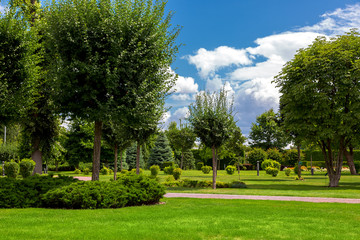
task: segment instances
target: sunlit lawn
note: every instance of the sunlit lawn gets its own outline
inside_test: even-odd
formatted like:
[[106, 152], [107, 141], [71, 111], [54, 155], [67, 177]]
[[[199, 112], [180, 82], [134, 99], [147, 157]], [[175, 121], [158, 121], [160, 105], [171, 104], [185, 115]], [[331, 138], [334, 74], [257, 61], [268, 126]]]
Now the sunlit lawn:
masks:
[[[285, 196], [328, 197], [351, 198], [360, 198], [360, 176], [354, 176], [344, 172], [340, 181], [340, 187], [336, 188], [327, 188], [329, 181], [324, 172], [316, 172], [313, 176], [308, 172], [303, 172], [304, 181], [294, 180], [295, 175], [293, 172], [288, 178], [282, 170], [278, 176], [274, 178], [262, 171], [260, 171], [260, 176], [257, 176], [257, 171], [241, 171], [240, 176], [241, 181], [245, 182], [248, 188], [244, 189], [219, 189], [213, 190], [209, 188], [168, 188], [167, 192], [207, 193], [226, 194], [262, 195]], [[212, 174], [204, 174], [200, 171], [194, 170], [183, 171], [181, 178], [182, 179], [212, 180]], [[225, 171], [221, 169], [218, 173], [217, 181], [230, 182], [234, 180], [239, 180], [239, 176], [237, 174], [231, 175], [227, 175]], [[163, 182], [169, 177], [162, 172], [160, 172], [159, 177], [160, 181]], [[100, 180], [106, 181], [114, 177], [113, 176], [107, 175], [108, 176], [100, 175]], [[61, 174], [73, 176], [87, 176], [80, 174], [74, 174], [71, 172], [62, 172]], [[145, 171], [145, 174], [150, 175], [150, 171]]]

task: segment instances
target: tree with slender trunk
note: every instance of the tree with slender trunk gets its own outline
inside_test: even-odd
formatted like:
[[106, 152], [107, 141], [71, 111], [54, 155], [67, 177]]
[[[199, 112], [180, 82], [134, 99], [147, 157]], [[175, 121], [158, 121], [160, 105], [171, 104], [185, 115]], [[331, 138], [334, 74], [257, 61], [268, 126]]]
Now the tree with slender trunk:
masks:
[[359, 64], [360, 52], [360, 34], [354, 30], [344, 35], [329, 39], [322, 37], [317, 38], [308, 48], [299, 50], [293, 59], [285, 65], [279, 75], [275, 77], [275, 81], [280, 89], [280, 109], [285, 128], [301, 134], [303, 139], [317, 143], [322, 151], [327, 169], [329, 180], [329, 187], [338, 187], [340, 178], [345, 149], [349, 146], [360, 121], [360, 107], [358, 103], [360, 98]]
[[[103, 122], [110, 120], [123, 120], [129, 126], [136, 122], [126, 120], [127, 116], [132, 115], [131, 109], [140, 99], [154, 99], [163, 93], [163, 83], [170, 79], [168, 69], [174, 58], [178, 48], [175, 44], [175, 39], [180, 31], [178, 27], [172, 28], [170, 22], [172, 14], [165, 15], [165, 1], [127, 0], [104, 1], [86, 0], [62, 0], [51, 3], [46, 9], [44, 16], [46, 23], [43, 30], [49, 54], [51, 58], [51, 70], [49, 74], [54, 77], [55, 101], [61, 113], [95, 122], [95, 133], [92, 180], [99, 180], [100, 155], [102, 126]], [[148, 105], [155, 104], [149, 101]]]
[[216, 190], [216, 181], [217, 165], [216, 150], [220, 147], [229, 139], [236, 125], [235, 124], [232, 107], [233, 101], [229, 101], [228, 94], [224, 88], [218, 93], [203, 92], [198, 95], [197, 94], [195, 103], [191, 104], [189, 108], [190, 114], [188, 121], [192, 126], [196, 135], [198, 136], [203, 144], [211, 149], [212, 153], [213, 177], [213, 183], [212, 188]]

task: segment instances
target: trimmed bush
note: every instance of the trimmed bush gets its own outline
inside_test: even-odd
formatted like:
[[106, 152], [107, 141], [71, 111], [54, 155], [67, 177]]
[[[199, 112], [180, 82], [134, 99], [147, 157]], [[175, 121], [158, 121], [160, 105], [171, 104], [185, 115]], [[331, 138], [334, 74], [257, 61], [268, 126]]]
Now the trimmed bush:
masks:
[[18, 174], [19, 170], [19, 164], [17, 163], [13, 160], [10, 162], [6, 162], [4, 166], [5, 171], [5, 175], [10, 178], [16, 178]]
[[76, 182], [77, 180], [72, 177], [64, 176], [59, 175], [59, 177], [53, 178], [50, 176], [31, 176], [22, 180], [18, 179], [6, 178], [0, 178], [0, 208], [20, 208], [37, 207], [41, 207], [42, 203], [41, 200], [41, 196], [50, 190]]
[[104, 175], [110, 175], [111, 174], [111, 170], [108, 168], [104, 166], [103, 167], [100, 171], [101, 174]]
[[85, 168], [83, 171], [84, 174], [87, 175], [90, 173], [90, 169], [89, 168]]
[[164, 168], [164, 173], [168, 175], [172, 175], [173, 173], [174, 168], [175, 170], [175, 166], [173, 165], [169, 166]]
[[285, 170], [285, 174], [286, 176], [290, 176], [291, 172], [291, 169], [290, 168], [286, 168]]
[[[130, 173], [135, 174], [136, 174], [136, 168], [133, 168], [130, 172]], [[143, 174], [144, 172], [145, 171], [141, 168], [139, 168], [139, 174]]]
[[180, 178], [180, 177], [182, 173], [182, 172], [181, 168], [176, 168], [174, 169], [172, 174], [175, 180], [181, 179]]
[[235, 173], [236, 169], [236, 167], [232, 165], [228, 165], [225, 169], [227, 173], [227, 174], [232, 175]]
[[[207, 188], [212, 187], [212, 181], [202, 180], [204, 181], [193, 180], [187, 179], [183, 179], [185, 180], [173, 181], [167, 181], [163, 183], [165, 186], [172, 187], [180, 187], [197, 188], [195, 187], [202, 188]], [[231, 183], [226, 183], [218, 181], [216, 183], [217, 188], [245, 188], [247, 187], [245, 183], [238, 181], [234, 181]]]
[[261, 167], [264, 170], [266, 170], [267, 166], [268, 167], [276, 168], [280, 170], [281, 164], [278, 162], [270, 159], [266, 159], [266, 160], [262, 162]]
[[201, 169], [204, 174], [209, 174], [212, 169], [212, 167], [210, 166], [203, 166]]
[[274, 177], [276, 177], [278, 175], [279, 171], [279, 169], [277, 168], [271, 167], [267, 167], [265, 170], [267, 174], [272, 175]]
[[155, 178], [158, 174], [160, 170], [160, 167], [158, 165], [154, 165], [150, 167], [151, 175], [151, 176]]
[[75, 169], [74, 174], [81, 174], [81, 170], [79, 169]]
[[162, 167], [163, 170], [166, 166], [167, 167], [173, 166], [174, 168], [175, 163], [171, 161], [166, 161], [168, 162], [163, 162]]
[[22, 159], [20, 163], [20, 175], [24, 178], [30, 177], [33, 172], [36, 164], [33, 160], [29, 159]]
[[196, 166], [197, 170], [201, 170], [204, 165], [204, 163], [203, 162], [200, 162], [196, 163]]

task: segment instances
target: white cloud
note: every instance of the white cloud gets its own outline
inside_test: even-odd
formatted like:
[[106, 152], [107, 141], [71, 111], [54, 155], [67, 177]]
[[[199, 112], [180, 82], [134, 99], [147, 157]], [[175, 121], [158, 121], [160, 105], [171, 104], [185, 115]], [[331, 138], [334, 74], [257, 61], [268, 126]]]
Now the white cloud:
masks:
[[4, 14], [6, 11], [6, 7], [2, 5], [0, 5], [0, 14]]
[[207, 50], [201, 47], [194, 56], [186, 56], [190, 64], [194, 64], [198, 70], [201, 77], [205, 78], [212, 75], [218, 70], [224, 67], [235, 65], [238, 66], [243, 65], [247, 65], [252, 63], [247, 54], [246, 50], [242, 49], [237, 49], [225, 46], [221, 46], [212, 51]]
[[190, 93], [194, 93], [198, 92], [198, 84], [194, 82], [196, 81], [193, 79], [195, 78], [189, 77], [178, 76], [176, 83], [174, 87], [174, 91], [177, 93], [187, 94]]
[[321, 33], [332, 36], [342, 34], [348, 31], [352, 28], [360, 28], [360, 3], [352, 5], [348, 5], [343, 9], [339, 8], [332, 12], [323, 14], [321, 17], [324, 19], [320, 22], [312, 26], [306, 26], [299, 29], [301, 31], [308, 31]]
[[216, 75], [212, 78], [208, 78], [206, 82], [206, 90], [207, 90], [211, 92], [217, 91], [220, 90], [223, 85], [221, 77], [218, 75]]
[[182, 107], [184, 108], [180, 108], [175, 111], [173, 115], [176, 120], [180, 119], [184, 119], [188, 117], [189, 115], [189, 111], [188, 107]]
[[179, 101], [183, 101], [192, 100], [193, 98], [188, 94], [172, 94], [171, 97], [171, 99]]

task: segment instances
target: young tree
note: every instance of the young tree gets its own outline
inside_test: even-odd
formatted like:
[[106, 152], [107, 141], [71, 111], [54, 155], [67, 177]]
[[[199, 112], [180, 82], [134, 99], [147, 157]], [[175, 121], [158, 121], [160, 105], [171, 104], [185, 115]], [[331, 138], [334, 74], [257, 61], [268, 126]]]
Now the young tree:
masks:
[[251, 139], [250, 145], [253, 147], [259, 147], [265, 150], [265, 151], [270, 148], [276, 148], [281, 149], [287, 145], [288, 141], [287, 137], [280, 125], [280, 121], [279, 114], [277, 114], [271, 109], [263, 113], [256, 118], [256, 123], [252, 123], [251, 131], [249, 135], [249, 139]]
[[300, 139], [309, 139], [318, 144], [323, 153], [324, 158], [328, 173], [330, 187], [337, 187], [339, 183], [343, 161], [343, 157], [345, 149], [349, 144], [358, 125], [360, 120], [360, 105], [358, 104], [360, 97], [359, 66], [360, 50], [360, 36], [358, 32], [352, 31], [350, 33], [327, 40], [326, 38], [322, 37], [317, 38], [308, 48], [299, 50], [295, 57], [285, 65], [281, 72], [275, 79], [282, 95], [280, 99], [281, 111], [286, 129], [298, 133]]
[[235, 126], [232, 107], [232, 101], [229, 101], [226, 90], [224, 88], [218, 93], [214, 93], [204, 92], [197, 95], [195, 103], [191, 104], [189, 108], [190, 114], [188, 121], [192, 126], [196, 135], [200, 138], [201, 142], [206, 146], [212, 149], [213, 177], [213, 189], [216, 189], [216, 174], [217, 170], [216, 151], [220, 147], [229, 139]]
[[148, 161], [147, 166], [150, 167], [153, 165], [157, 165], [162, 166], [164, 162], [173, 162], [174, 160], [172, 151], [170, 147], [169, 142], [165, 134], [160, 132], [155, 143], [155, 145], [151, 150], [150, 156]]
[[[100, 153], [102, 125], [103, 121], [121, 119], [132, 114], [131, 110], [126, 113], [139, 100], [144, 99], [149, 100], [146, 105], [157, 104], [156, 100], [164, 91], [164, 83], [169, 78], [168, 69], [177, 51], [174, 41], [179, 32], [179, 28], [171, 29], [171, 14], [164, 16], [166, 2], [159, 1], [133, 0], [100, 1], [90, 0], [64, 0], [52, 2], [45, 14], [46, 24], [45, 32], [48, 49], [52, 57], [52, 73], [55, 78], [56, 95], [55, 99], [62, 113], [78, 117], [95, 122], [95, 129], [92, 180], [99, 180]], [[134, 122], [127, 120], [126, 123], [131, 127]], [[142, 127], [148, 129], [147, 125]]]

